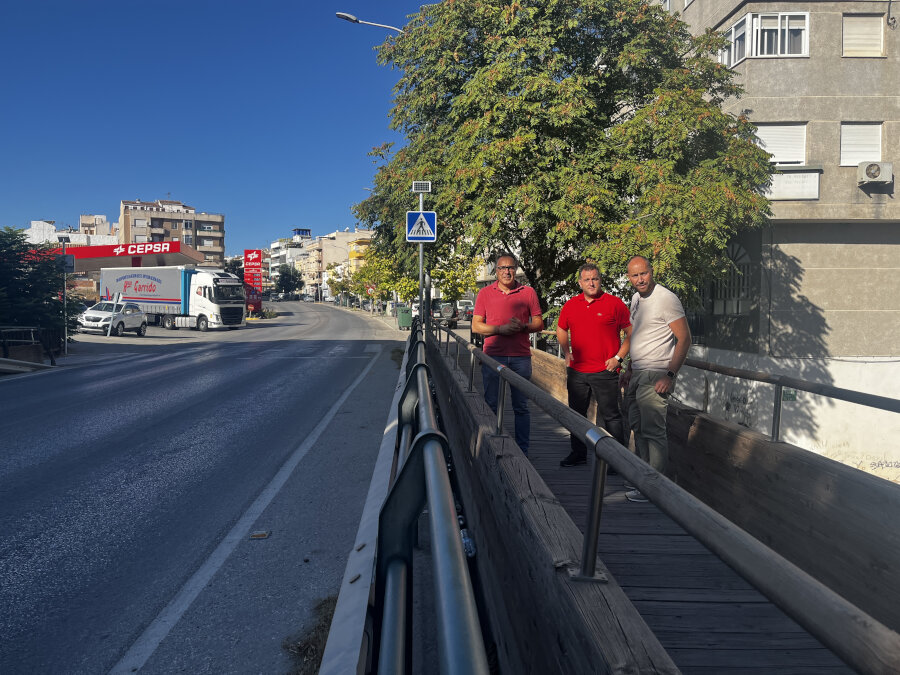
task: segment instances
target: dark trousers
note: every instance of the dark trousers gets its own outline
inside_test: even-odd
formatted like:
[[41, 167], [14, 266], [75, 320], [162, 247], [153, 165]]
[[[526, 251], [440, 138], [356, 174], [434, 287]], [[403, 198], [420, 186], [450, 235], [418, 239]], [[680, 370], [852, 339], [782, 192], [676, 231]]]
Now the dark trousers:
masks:
[[[596, 423], [604, 428], [620, 443], [624, 445], [624, 424], [619, 405], [619, 395], [618, 374], [605, 371], [598, 373], [582, 373], [567, 367], [567, 386], [569, 407], [585, 417], [592, 395], [597, 405], [597, 418]], [[587, 453], [585, 444], [574, 436], [571, 436], [571, 450], [579, 454]]]

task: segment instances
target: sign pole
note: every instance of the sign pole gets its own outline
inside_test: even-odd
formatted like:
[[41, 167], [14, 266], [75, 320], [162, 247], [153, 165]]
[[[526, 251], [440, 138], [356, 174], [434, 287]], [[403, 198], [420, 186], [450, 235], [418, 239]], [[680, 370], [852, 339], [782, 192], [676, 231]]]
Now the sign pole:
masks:
[[[425, 310], [424, 305], [424, 272], [423, 261], [424, 243], [419, 241], [419, 310], [420, 324], [424, 325]], [[424, 211], [424, 194], [420, 192], [419, 195], [419, 210], [420, 212]]]

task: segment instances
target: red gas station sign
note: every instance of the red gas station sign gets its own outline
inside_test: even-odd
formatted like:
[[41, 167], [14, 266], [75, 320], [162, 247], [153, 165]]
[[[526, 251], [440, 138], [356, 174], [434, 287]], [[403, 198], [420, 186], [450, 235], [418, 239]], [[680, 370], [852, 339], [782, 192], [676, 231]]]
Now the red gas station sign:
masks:
[[244, 279], [245, 283], [261, 292], [262, 290], [262, 251], [258, 249], [244, 250]]

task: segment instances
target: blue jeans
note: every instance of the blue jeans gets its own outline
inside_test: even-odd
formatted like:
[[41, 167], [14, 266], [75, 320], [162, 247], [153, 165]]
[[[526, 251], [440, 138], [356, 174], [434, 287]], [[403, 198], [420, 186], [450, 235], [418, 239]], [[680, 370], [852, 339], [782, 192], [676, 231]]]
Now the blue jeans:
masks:
[[[515, 441], [524, 454], [528, 453], [530, 437], [530, 414], [528, 406], [528, 398], [514, 387], [510, 387], [512, 404], [514, 415]], [[496, 413], [497, 407], [500, 378], [498, 372], [482, 363], [482, 380], [484, 392], [484, 398], [489, 407]], [[525, 379], [530, 379], [532, 372], [531, 356], [499, 356], [489, 355], [489, 356]]]

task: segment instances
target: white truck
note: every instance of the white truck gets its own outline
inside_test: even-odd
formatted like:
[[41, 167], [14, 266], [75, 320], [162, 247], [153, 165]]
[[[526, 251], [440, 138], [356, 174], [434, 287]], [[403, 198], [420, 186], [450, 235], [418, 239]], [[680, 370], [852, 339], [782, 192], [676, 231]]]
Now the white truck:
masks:
[[245, 298], [243, 281], [233, 274], [217, 269], [203, 268], [188, 265], [130, 268], [102, 268], [100, 276], [100, 300], [110, 300], [120, 293], [122, 302], [136, 303], [147, 315], [149, 323], [160, 325], [170, 330], [180, 327], [196, 328], [202, 331], [223, 327], [233, 328], [245, 325]]

